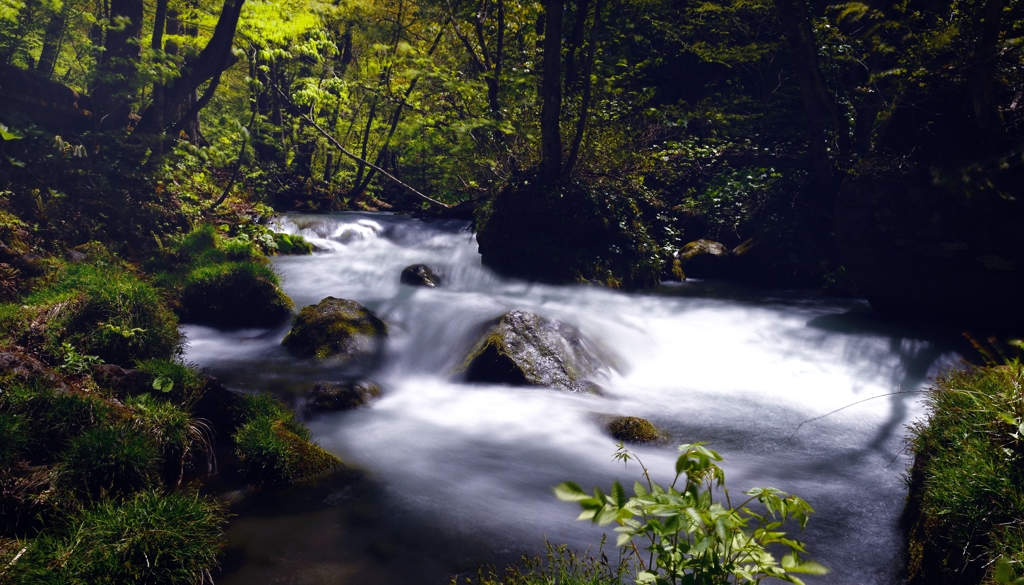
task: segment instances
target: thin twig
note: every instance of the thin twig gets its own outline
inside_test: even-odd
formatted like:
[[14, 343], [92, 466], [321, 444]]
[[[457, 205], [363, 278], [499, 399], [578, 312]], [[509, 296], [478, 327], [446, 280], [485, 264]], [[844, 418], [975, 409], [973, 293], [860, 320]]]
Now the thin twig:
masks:
[[852, 403], [827, 413], [823, 415], [806, 420], [800, 423], [790, 436], [791, 439], [800, 429], [805, 424], [821, 419], [848, 408], [865, 402], [879, 398], [896, 395], [907, 394], [926, 393], [928, 390], [916, 390], [912, 391], [899, 391], [875, 396]]

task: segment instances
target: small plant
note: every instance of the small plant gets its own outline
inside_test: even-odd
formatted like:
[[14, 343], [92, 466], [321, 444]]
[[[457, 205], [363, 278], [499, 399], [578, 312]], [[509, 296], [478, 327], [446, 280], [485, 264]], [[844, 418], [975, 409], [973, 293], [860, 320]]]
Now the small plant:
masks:
[[93, 366], [104, 362], [98, 356], [90, 355], [83, 355], [69, 343], [65, 342], [61, 344], [61, 351], [64, 361], [58, 368], [72, 375], [81, 375], [90, 371]]
[[[559, 499], [578, 503], [583, 510], [579, 518], [601, 524], [618, 523], [617, 544], [636, 566], [635, 583], [663, 585], [724, 585], [732, 583], [758, 583], [771, 577], [795, 584], [802, 584], [796, 573], [822, 575], [828, 570], [816, 562], [803, 560], [800, 555], [806, 553], [803, 544], [786, 536], [780, 529], [787, 520], [794, 519], [803, 528], [813, 510], [804, 500], [772, 488], [754, 488], [745, 492], [747, 498], [737, 506], [732, 505], [723, 470], [715, 463], [722, 460], [719, 454], [699, 444], [681, 445], [672, 482], [666, 489], [653, 481], [648, 470], [636, 456], [620, 443], [615, 458], [625, 462], [634, 459], [640, 464], [646, 484], [636, 481], [633, 497], [616, 480], [609, 495], [596, 487], [592, 496], [575, 483], [565, 482], [554, 489]], [[788, 549], [789, 553], [779, 561], [766, 549], [772, 545]], [[766, 509], [764, 513], [757, 513], [749, 507], [756, 501]], [[715, 501], [716, 489], [721, 489], [722, 501]], [[676, 488], [682, 478], [682, 488]]]

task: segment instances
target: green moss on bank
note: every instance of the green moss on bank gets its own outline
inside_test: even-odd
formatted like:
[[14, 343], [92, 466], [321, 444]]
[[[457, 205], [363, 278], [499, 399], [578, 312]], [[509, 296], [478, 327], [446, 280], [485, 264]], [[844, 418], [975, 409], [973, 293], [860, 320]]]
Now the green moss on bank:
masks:
[[913, 425], [912, 449], [915, 460], [909, 479], [910, 491], [906, 513], [909, 532], [908, 585], [963, 584], [993, 582], [992, 566], [1004, 554], [1016, 563], [1024, 563], [1024, 387], [1024, 368], [1018, 362], [1003, 366], [950, 371], [939, 376], [928, 393], [927, 403], [929, 414], [927, 421]]

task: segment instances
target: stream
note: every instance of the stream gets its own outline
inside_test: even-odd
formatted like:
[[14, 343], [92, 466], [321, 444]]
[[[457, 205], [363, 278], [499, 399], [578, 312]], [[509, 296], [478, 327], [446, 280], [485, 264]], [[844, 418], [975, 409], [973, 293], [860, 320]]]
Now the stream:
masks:
[[[906, 495], [904, 442], [908, 424], [923, 414], [919, 391], [941, 368], [957, 364], [959, 346], [954, 339], [889, 323], [875, 316], [864, 301], [822, 297], [805, 291], [754, 290], [709, 281], [666, 284], [651, 292], [627, 293], [589, 285], [551, 286], [502, 278], [483, 267], [467, 222], [418, 220], [398, 215], [347, 213], [329, 215], [287, 215], [278, 219], [277, 230], [305, 235], [319, 250], [311, 256], [274, 257], [285, 291], [300, 308], [330, 296], [358, 301], [377, 313], [390, 327], [383, 361], [369, 372], [293, 358], [279, 346], [289, 327], [227, 331], [192, 325], [182, 327], [189, 341], [185, 358], [239, 391], [275, 393], [298, 409], [315, 382], [368, 378], [380, 384], [384, 395], [363, 409], [306, 419], [316, 441], [350, 465], [350, 469], [312, 484], [248, 494], [237, 492], [219, 585], [251, 583], [326, 584], [447, 584], [452, 576], [471, 576], [481, 564], [506, 566], [525, 554], [543, 553], [545, 539], [595, 554], [605, 528], [577, 521], [578, 507], [556, 500], [551, 488], [564, 480], [607, 489], [616, 478], [629, 487], [640, 475], [640, 466], [613, 461], [616, 443], [601, 427], [601, 415], [644, 416], [671, 437], [669, 444], [632, 447], [657, 480], [670, 480], [677, 444], [703, 441], [722, 454], [731, 492], [769, 485], [804, 497], [816, 510], [805, 531], [789, 528], [832, 573], [806, 582], [859, 585], [900, 583], [904, 562], [899, 520]], [[463, 384], [450, 375], [476, 341], [482, 324], [512, 309], [524, 309], [573, 324], [606, 355], [612, 370], [600, 381], [602, 396], [561, 393], [552, 389]], [[444, 279], [442, 288], [430, 289], [399, 284], [403, 266], [426, 263]]]

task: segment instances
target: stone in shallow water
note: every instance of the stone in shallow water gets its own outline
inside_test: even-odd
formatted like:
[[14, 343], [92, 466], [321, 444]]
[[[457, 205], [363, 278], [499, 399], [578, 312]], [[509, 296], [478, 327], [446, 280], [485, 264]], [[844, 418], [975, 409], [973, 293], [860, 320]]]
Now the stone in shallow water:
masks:
[[338, 357], [347, 362], [367, 361], [379, 357], [387, 333], [385, 324], [367, 308], [356, 302], [327, 296], [316, 305], [307, 306], [296, 316], [292, 329], [281, 343], [291, 351], [300, 356], [321, 358]]
[[400, 282], [404, 284], [434, 288], [441, 286], [442, 282], [439, 276], [429, 267], [423, 264], [409, 265], [401, 271]]
[[565, 323], [520, 310], [514, 310], [503, 315], [490, 325], [487, 332], [465, 359], [462, 368], [467, 382], [545, 386], [571, 392], [599, 393], [599, 387], [587, 378], [606, 368], [576, 328]]
[[655, 426], [645, 419], [631, 416], [617, 416], [608, 419], [605, 425], [606, 429], [616, 440], [633, 443], [650, 443], [657, 442], [663, 439], [663, 435]]
[[306, 407], [309, 412], [325, 412], [355, 409], [368, 403], [373, 399], [379, 397], [381, 393], [380, 387], [371, 382], [364, 381], [355, 383], [337, 384], [326, 382], [318, 382], [307, 397], [308, 401]]

